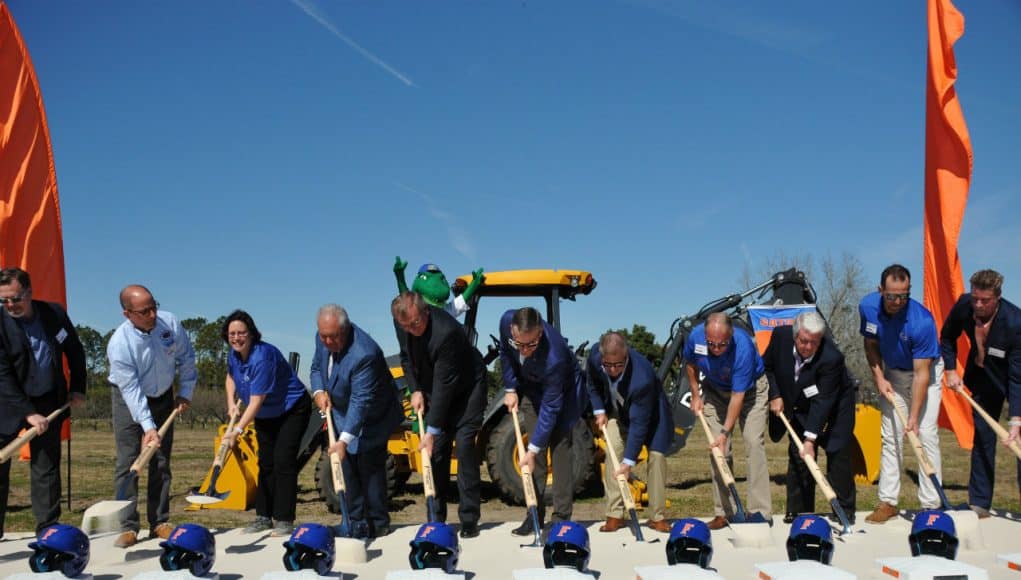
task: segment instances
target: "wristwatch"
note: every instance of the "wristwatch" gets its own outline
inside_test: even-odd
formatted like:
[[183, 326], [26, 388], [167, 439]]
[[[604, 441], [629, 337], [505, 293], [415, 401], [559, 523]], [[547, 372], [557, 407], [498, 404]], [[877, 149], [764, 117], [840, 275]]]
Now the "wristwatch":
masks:
[[723, 429], [721, 429], [720, 433], [725, 436], [730, 437], [731, 435], [731, 430]]

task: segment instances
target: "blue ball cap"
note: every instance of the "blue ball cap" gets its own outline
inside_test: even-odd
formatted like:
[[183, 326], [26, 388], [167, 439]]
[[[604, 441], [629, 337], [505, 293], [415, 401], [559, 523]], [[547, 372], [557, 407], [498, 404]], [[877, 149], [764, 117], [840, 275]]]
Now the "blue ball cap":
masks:
[[676, 521], [673, 525], [670, 532], [669, 541], [670, 542], [684, 538], [696, 540], [706, 545], [712, 545], [711, 533], [706, 523], [696, 519], [690, 518], [685, 518]]
[[832, 542], [832, 530], [828, 522], [823, 518], [817, 515], [801, 515], [794, 519], [791, 528], [789, 538], [795, 538], [802, 535], [809, 535]]
[[926, 530], [931, 530], [943, 532], [952, 537], [956, 537], [956, 530], [954, 522], [952, 518], [944, 512], [937, 510], [925, 510], [917, 514], [913, 520], [911, 534], [913, 535]]
[[418, 275], [419, 274], [434, 272], [442, 272], [439, 266], [433, 263], [426, 263], [421, 265], [418, 271]]

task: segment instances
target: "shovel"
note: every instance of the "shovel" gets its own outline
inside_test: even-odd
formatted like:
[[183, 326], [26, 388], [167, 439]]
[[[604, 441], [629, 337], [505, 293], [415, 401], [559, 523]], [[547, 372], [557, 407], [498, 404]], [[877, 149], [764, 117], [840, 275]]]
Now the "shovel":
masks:
[[[930, 460], [924, 449], [917, 433], [905, 431], [920, 468], [931, 481], [939, 496], [941, 504], [941, 507], [944, 511], [953, 509], [946, 495], [943, 487], [937, 476]], [[895, 410], [903, 426], [906, 426], [908, 420], [906, 415], [899, 405], [896, 397], [892, 394], [886, 394], [887, 398]]]
[[217, 503], [226, 499], [230, 494], [230, 490], [220, 493], [216, 493], [216, 484], [219, 476], [222, 470], [223, 464], [230, 449], [229, 442], [227, 435], [232, 432], [239, 417], [240, 410], [235, 405], [235, 413], [231, 415], [226, 429], [221, 439], [221, 443], [212, 465], [212, 470], [208, 487], [204, 493], [190, 495], [185, 498], [190, 503], [202, 505]]
[[[624, 505], [629, 514], [631, 527], [637, 541], [644, 542], [644, 538], [641, 529], [636, 511], [635, 502], [626, 478], [622, 475], [615, 476], [621, 494]], [[619, 464], [616, 453], [609, 436], [607, 425], [604, 424], [602, 428], [604, 438], [611, 463], [612, 469], [616, 472], [619, 468]]]
[[[802, 457], [808, 467], [810, 472], [841, 522], [842, 528], [840, 535], [850, 534], [852, 530], [846, 514], [839, 502], [833, 489], [822, 473], [816, 461], [811, 455], [806, 454]], [[795, 431], [787, 418], [782, 412], [778, 414], [784, 424], [791, 438], [799, 452], [804, 452], [803, 443]]]
[[[746, 514], [738, 493], [735, 480], [727, 464], [723, 451], [717, 447], [711, 447], [712, 456], [724, 482], [731, 494], [735, 504], [736, 513], [731, 517], [731, 523], [768, 523], [761, 513], [757, 512], [750, 514]], [[698, 416], [701, 422], [710, 445], [715, 441], [710, 427], [703, 413], [699, 412]]]
[[[1009, 437], [1009, 433], [967, 393], [962, 389], [956, 392], [964, 397], [976, 411], [987, 423], [1001, 441], [1006, 441]], [[1012, 441], [1008, 447], [1017, 455], [1018, 459], [1021, 460], [1021, 445], [1016, 441]]]
[[[534, 538], [532, 544], [522, 544], [521, 547], [543, 547], [540, 538], [542, 529], [540, 523], [538, 515], [538, 501], [530, 468], [526, 467], [521, 467], [521, 474], [528, 514], [531, 519], [534, 532]], [[523, 441], [517, 410], [513, 409], [512, 414], [519, 457], [524, 457], [526, 452]]]
[[[426, 500], [427, 516], [427, 522], [436, 522], [436, 493], [430, 454], [425, 448], [420, 450], [420, 461], [422, 468], [423, 486]], [[419, 421], [419, 432], [420, 440], [424, 438], [425, 433], [424, 418], [420, 412], [418, 417]]]
[[[130, 508], [132, 502], [124, 499], [127, 495], [129, 485], [138, 478], [141, 471], [146, 468], [152, 457], [159, 448], [159, 444], [151, 443], [144, 448], [130, 468], [126, 478], [117, 491], [115, 500], [99, 501], [84, 512], [82, 520], [82, 528], [88, 535], [92, 530], [101, 531], [113, 531], [118, 526], [124, 511]], [[181, 409], [176, 407], [160, 428], [158, 432], [159, 438], [163, 438]]]
[[[22, 446], [28, 443], [40, 434], [39, 430], [35, 427], [31, 427], [23, 434], [0, 450], [0, 465], [10, 460], [14, 455], [19, 453]], [[70, 403], [65, 403], [63, 406], [49, 414], [46, 418], [48, 422], [52, 422], [62, 413], [69, 408]], [[52, 426], [58, 428], [60, 426]]]
[[[350, 520], [349, 507], [346, 494], [346, 484], [344, 478], [340, 456], [330, 451], [331, 472], [334, 485], [334, 489], [337, 495], [341, 511], [341, 523], [337, 535], [341, 537], [350, 537], [353, 531]], [[328, 431], [329, 444], [331, 449], [337, 440], [331, 408], [325, 412]]]

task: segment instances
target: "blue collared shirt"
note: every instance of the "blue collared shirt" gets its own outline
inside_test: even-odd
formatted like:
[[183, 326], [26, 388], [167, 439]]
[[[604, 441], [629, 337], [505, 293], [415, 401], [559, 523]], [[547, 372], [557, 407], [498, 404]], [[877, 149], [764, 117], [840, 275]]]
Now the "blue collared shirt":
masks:
[[886, 367], [903, 370], [913, 370], [913, 360], [918, 359], [932, 359], [939, 358], [941, 354], [934, 318], [925, 306], [913, 299], [909, 299], [908, 304], [899, 312], [891, 317], [883, 310], [881, 292], [873, 292], [862, 299], [859, 306], [860, 320], [860, 333], [864, 338], [877, 340], [882, 359]]
[[31, 321], [20, 318], [15, 319], [26, 335], [31, 346], [36, 364], [36, 372], [31, 375], [29, 383], [25, 386], [26, 394], [31, 397], [43, 396], [53, 388], [53, 354], [48, 341], [39, 315], [35, 314]]
[[693, 329], [685, 343], [684, 350], [684, 359], [690, 363], [695, 364], [708, 381], [721, 390], [742, 393], [754, 387], [756, 380], [764, 373], [764, 363], [752, 338], [742, 328], [734, 327], [731, 343], [721, 356], [713, 356], [709, 351], [706, 342], [704, 322]]
[[228, 370], [235, 384], [236, 393], [247, 406], [252, 395], [267, 395], [255, 418], [264, 419], [278, 417], [294, 406], [306, 391], [305, 387], [277, 347], [261, 341], [252, 345], [247, 361], [242, 361], [237, 352], [232, 350], [228, 357]]
[[180, 385], [178, 396], [190, 400], [197, 380], [197, 372], [194, 351], [187, 333], [173, 314], [160, 310], [157, 314], [156, 325], [150, 333], [143, 333], [127, 320], [116, 329], [109, 342], [106, 352], [111, 366], [108, 380], [119, 388], [132, 417], [145, 431], [156, 428], [145, 397], [158, 397], [171, 388], [175, 374], [179, 371]]

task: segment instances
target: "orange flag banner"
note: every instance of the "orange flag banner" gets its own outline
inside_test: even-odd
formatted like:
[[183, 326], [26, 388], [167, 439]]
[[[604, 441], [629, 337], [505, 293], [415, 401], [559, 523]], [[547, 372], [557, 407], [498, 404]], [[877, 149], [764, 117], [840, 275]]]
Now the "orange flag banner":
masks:
[[[954, 85], [957, 77], [957, 68], [952, 46], [964, 33], [964, 17], [949, 0], [928, 0], [928, 54], [926, 102], [924, 247], [924, 301], [940, 326], [964, 289], [963, 277], [957, 249], [972, 174], [973, 158], [969, 134]], [[974, 430], [971, 407], [963, 398], [944, 386], [939, 421], [940, 426], [951, 429], [962, 448], [971, 449]], [[964, 368], [967, 339], [962, 336], [959, 352], [958, 370]]]
[[[61, 220], [54, 162], [40, 88], [28, 52], [6, 4], [0, 1], [0, 267], [19, 267], [29, 272], [32, 278], [34, 298], [60, 303], [66, 307], [66, 294]], [[62, 438], [70, 438], [69, 422], [65, 422]]]

